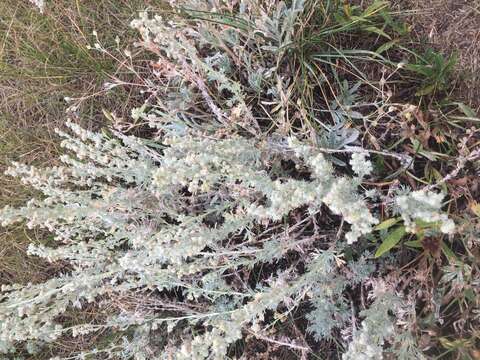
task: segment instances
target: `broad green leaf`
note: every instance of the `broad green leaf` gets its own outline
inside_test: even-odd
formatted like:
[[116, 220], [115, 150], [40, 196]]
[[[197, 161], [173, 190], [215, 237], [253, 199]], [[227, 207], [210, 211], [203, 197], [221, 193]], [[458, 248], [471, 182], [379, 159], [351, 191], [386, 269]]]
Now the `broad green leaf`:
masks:
[[[418, 63], [406, 63], [405, 66], [406, 70], [407, 70], [421, 74], [425, 76], [429, 75], [432, 72], [426, 66]], [[404, 49], [403, 46], [402, 49]]]
[[365, 16], [370, 16], [379, 11], [380, 10], [381, 10], [388, 7], [389, 3], [388, 1], [375, 1], [369, 6], [368, 6], [364, 13]]
[[436, 88], [436, 84], [434, 84], [425, 87], [419, 90], [414, 94], [417, 96], [424, 96], [430, 94], [434, 92]]
[[442, 242], [442, 250], [444, 254], [448, 259], [449, 261], [454, 263], [458, 261], [457, 257], [456, 256], [453, 251], [444, 243], [446, 242]]
[[445, 182], [441, 182], [441, 181], [443, 178], [439, 171], [434, 168], [432, 168], [432, 173], [437, 182], [440, 182], [441, 184], [442, 189], [444, 193], [447, 193], [448, 191], [447, 186]]
[[115, 120], [111, 112], [108, 111], [103, 108], [102, 107], [102, 112], [106, 119], [113, 123], [115, 123]]
[[352, 22], [361, 22], [366, 23], [364, 22], [369, 22], [368, 20], [361, 16], [358, 16], [352, 15], [350, 18]]
[[415, 219], [414, 221], [418, 228], [423, 229], [437, 229], [440, 227], [440, 223], [438, 221], [436, 222], [428, 222], [421, 219]]
[[477, 116], [473, 109], [463, 103], [459, 103], [461, 102], [457, 103], [456, 103], [459, 108], [467, 117], [472, 118], [476, 118]]
[[406, 230], [404, 226], [401, 226], [396, 228], [388, 234], [380, 246], [377, 250], [375, 254], [375, 258], [377, 258], [381, 256], [387, 252], [395, 246], [403, 237], [406, 233]]
[[369, 26], [364, 29], [367, 31], [372, 32], [388, 39], [391, 40], [391, 37], [381, 29], [373, 26]]
[[374, 230], [380, 230], [387, 229], [394, 225], [400, 221], [400, 218], [392, 218], [385, 220], [376, 226], [375, 225]]
[[399, 42], [398, 39], [397, 39], [390, 41], [386, 43], [381, 46], [375, 51], [377, 54], [381, 54], [386, 51], [393, 47], [394, 46]]
[[412, 241], [408, 241], [403, 244], [407, 246], [410, 247], [417, 248], [421, 248], [423, 247], [420, 240], [416, 240]]
[[464, 295], [468, 300], [472, 302], [476, 300], [477, 298], [477, 297], [474, 290], [470, 288], [464, 291]]

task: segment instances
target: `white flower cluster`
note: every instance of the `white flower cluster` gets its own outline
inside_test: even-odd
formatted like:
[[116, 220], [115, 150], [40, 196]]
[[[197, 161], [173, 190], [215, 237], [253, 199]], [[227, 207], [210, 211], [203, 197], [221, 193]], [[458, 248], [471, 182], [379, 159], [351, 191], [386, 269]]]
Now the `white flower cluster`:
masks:
[[32, 4], [36, 6], [40, 12], [41, 13], [43, 13], [45, 9], [45, 1], [43, 0], [29, 0]]
[[175, 360], [201, 360], [205, 359], [220, 360], [227, 358], [227, 353], [229, 345], [242, 338], [241, 328], [236, 322], [221, 320], [212, 323], [213, 329], [202, 335], [198, 335], [191, 340], [184, 341], [181, 346], [175, 354]]
[[350, 162], [353, 171], [361, 178], [370, 175], [373, 170], [372, 163], [368, 160], [367, 159], [367, 154], [363, 152], [359, 152], [357, 153], [353, 153]]
[[367, 360], [379, 360], [383, 359], [384, 345], [387, 341], [393, 341], [396, 334], [393, 319], [389, 312], [395, 312], [402, 310], [402, 304], [401, 299], [391, 293], [391, 292], [381, 280], [379, 283], [373, 283], [373, 288], [368, 297], [374, 300], [370, 308], [362, 311], [361, 314], [365, 317], [361, 324], [361, 328], [353, 331], [353, 340], [349, 343], [347, 351], [342, 355], [342, 360], [354, 360], [358, 359]]
[[442, 203], [444, 196], [443, 194], [430, 191], [419, 190], [410, 192], [407, 194], [396, 197], [395, 203], [404, 222], [407, 229], [411, 232], [415, 232], [416, 230], [415, 220], [420, 220], [429, 223], [439, 223], [441, 233], [450, 234], [455, 231], [455, 225], [453, 220], [449, 219], [447, 214], [446, 214], [441, 211]]
[[355, 185], [351, 179], [343, 178], [338, 178], [332, 185], [329, 191], [323, 199], [325, 203], [335, 214], [339, 214], [343, 216], [344, 220], [351, 224], [351, 229], [345, 236], [349, 244], [356, 242], [360, 236], [370, 233], [372, 230], [374, 225], [378, 224], [378, 220], [369, 211], [366, 203], [355, 191]]
[[[356, 192], [357, 182], [353, 179], [345, 177], [335, 177], [333, 174], [333, 166], [327, 161], [321, 153], [315, 153], [315, 149], [304, 144], [299, 143], [298, 140], [290, 139], [290, 145], [297, 155], [303, 157], [307, 163], [311, 168], [316, 180], [315, 184], [318, 191], [322, 190], [320, 194], [320, 198], [330, 209], [334, 213], [343, 216], [344, 220], [351, 224], [351, 229], [345, 236], [349, 244], [356, 242], [360, 236], [370, 233], [378, 221], [369, 211], [366, 201]], [[354, 167], [354, 171], [360, 176], [368, 175], [372, 170], [371, 163], [365, 159], [365, 155], [359, 154], [352, 160]], [[358, 170], [360, 165], [362, 170]]]
[[[344, 220], [351, 224], [351, 230], [345, 235], [349, 244], [357, 241], [359, 237], [372, 231], [372, 227], [379, 222], [369, 211], [366, 202], [356, 192], [355, 180], [344, 177], [334, 177], [332, 166], [321, 153], [316, 152], [314, 147], [300, 143], [294, 139], [290, 139], [289, 144], [290, 150], [303, 157], [314, 175], [313, 181], [305, 181], [289, 179], [272, 181], [260, 166], [261, 153], [251, 142], [237, 138], [223, 140], [199, 139], [174, 137], [167, 140], [169, 147], [165, 152], [165, 156], [159, 169], [154, 172], [154, 184], [159, 194], [171, 192], [173, 187], [186, 186], [191, 193], [207, 192], [223, 183], [228, 190], [237, 189], [232, 196], [238, 197], [237, 202], [243, 204], [247, 215], [256, 219], [268, 219], [278, 221], [292, 210], [308, 204], [312, 213], [319, 209], [322, 204], [326, 204], [334, 214], [342, 215]], [[267, 205], [258, 205], [253, 195], [257, 191], [263, 193], [269, 201]], [[248, 198], [251, 203], [245, 203]]]
[[[361, 329], [355, 334], [353, 340], [349, 343], [347, 351], [342, 355], [342, 360], [379, 360], [383, 359], [383, 348], [382, 344], [377, 343], [373, 337], [371, 336], [369, 328], [367, 324], [363, 324]], [[387, 336], [392, 334], [384, 334]]]

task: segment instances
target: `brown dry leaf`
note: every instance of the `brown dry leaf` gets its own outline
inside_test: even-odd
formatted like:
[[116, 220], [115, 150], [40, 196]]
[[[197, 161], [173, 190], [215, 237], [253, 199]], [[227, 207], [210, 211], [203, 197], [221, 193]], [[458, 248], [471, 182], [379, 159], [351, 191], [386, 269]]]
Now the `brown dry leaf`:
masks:
[[417, 121], [421, 126], [423, 130], [420, 130], [417, 137], [423, 146], [423, 147], [428, 148], [428, 142], [431, 136], [431, 132], [430, 127], [428, 123], [429, 119], [428, 118], [428, 113], [426, 113], [422, 111], [417, 108], [413, 113], [414, 116]]
[[426, 251], [434, 257], [437, 258], [440, 256], [441, 244], [441, 242], [439, 238], [427, 237], [425, 237], [421, 242], [424, 249]]
[[381, 150], [381, 148], [378, 141], [377, 140], [373, 135], [370, 134], [368, 135], [369, 139], [370, 142], [377, 151]]
[[469, 178], [467, 177], [461, 177], [463, 178], [452, 179], [448, 181], [450, 184], [458, 186], [466, 186], [468, 184], [469, 180]]
[[447, 142], [446, 141], [446, 138], [442, 131], [438, 128], [434, 128], [432, 131], [432, 135], [438, 144]]
[[419, 347], [422, 349], [427, 349], [431, 347], [433, 345], [431, 336], [430, 335], [425, 333], [426, 334], [422, 334], [418, 343]]
[[418, 109], [416, 109], [413, 113], [414, 116], [417, 121], [422, 127], [422, 128], [426, 130], [429, 129], [428, 120], [428, 114], [427, 114], [422, 111]]
[[480, 360], [480, 350], [472, 349], [471, 351], [470, 349], [470, 354], [474, 360]]
[[473, 202], [469, 204], [469, 207], [472, 212], [478, 217], [480, 217], [480, 204], [475, 201], [473, 201]]
[[431, 136], [431, 133], [429, 129], [424, 130], [420, 131], [419, 132], [417, 138], [418, 138], [424, 148], [429, 149], [428, 142]]
[[401, 129], [401, 135], [402, 137], [407, 139], [415, 137], [416, 129], [415, 125], [411, 124], [413, 125], [410, 126], [406, 124], [402, 124]]

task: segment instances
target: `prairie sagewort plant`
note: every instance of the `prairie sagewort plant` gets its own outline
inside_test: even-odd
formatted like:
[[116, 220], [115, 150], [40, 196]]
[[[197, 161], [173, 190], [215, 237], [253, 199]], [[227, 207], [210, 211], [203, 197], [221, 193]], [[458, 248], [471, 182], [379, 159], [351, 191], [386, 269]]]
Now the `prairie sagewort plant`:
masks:
[[[61, 157], [63, 166], [41, 169], [16, 163], [8, 171], [41, 194], [21, 208], [5, 207], [0, 213], [3, 226], [25, 221], [28, 228], [43, 228], [55, 235], [52, 246], [30, 244], [28, 252], [52, 262], [65, 262], [65, 270], [43, 283], [2, 286], [0, 301], [0, 352], [20, 356], [35, 356], [60, 338], [115, 334], [77, 354], [66, 355], [67, 359], [209, 359], [246, 358], [256, 342], [287, 349], [292, 358], [334, 357], [341, 353], [344, 359], [381, 359], [384, 353], [392, 353], [399, 359], [421, 358], [411, 325], [415, 320], [415, 301], [399, 291], [384, 269], [389, 260], [375, 260], [367, 249], [383, 211], [399, 215], [406, 232], [416, 232], [418, 222], [437, 224], [428, 231], [447, 234], [453, 233], [455, 225], [441, 209], [444, 195], [430, 191], [399, 189], [396, 193], [378, 194], [365, 188], [363, 182], [375, 173], [368, 150], [358, 147], [346, 149], [350, 154], [343, 167], [321, 146], [292, 131], [296, 122], [291, 120], [287, 65], [283, 61], [304, 8], [303, 1], [294, 1], [289, 8], [284, 3], [240, 1], [223, 14], [185, 2], [173, 4], [172, 18], [142, 16], [132, 24], [143, 34], [142, 46], [158, 54], [156, 91], [143, 108], [132, 110], [133, 121], [143, 121], [158, 131], [153, 140], [134, 137], [115, 130], [98, 134], [67, 121], [68, 131], [58, 130], [67, 153]], [[62, 322], [66, 312], [93, 307], [106, 316], [93, 321]], [[359, 301], [351, 296], [366, 291]], [[306, 129], [301, 114], [299, 128]]]
[[[8, 171], [41, 192], [43, 196], [18, 209], [6, 208], [1, 211], [2, 226], [25, 220], [28, 227], [41, 227], [55, 233], [56, 247], [30, 245], [29, 253], [53, 261], [66, 261], [71, 265], [69, 270], [41, 284], [3, 286], [0, 305], [2, 350], [7, 352], [24, 343], [29, 349], [52, 341], [65, 334], [87, 334], [105, 328], [126, 333], [123, 343], [92, 351], [117, 356], [142, 358], [225, 359], [229, 353], [229, 348], [248, 334], [264, 338], [295, 309], [306, 303], [312, 308], [305, 315], [309, 322], [308, 329], [317, 340], [332, 338], [334, 329], [352, 328], [350, 303], [344, 293], [348, 287], [372, 281], [372, 309], [365, 311], [361, 327], [346, 337], [353, 338], [344, 357], [377, 358], [386, 342], [396, 349], [396, 336], [408, 330], [398, 324], [410, 315], [401, 300], [373, 276], [374, 267], [367, 254], [360, 254], [356, 260], [344, 262], [341, 251], [370, 232], [378, 220], [369, 208], [375, 206], [357, 191], [363, 176], [369, 176], [371, 165], [364, 153], [351, 156], [355, 177], [337, 176], [332, 165], [315, 147], [294, 138], [259, 142], [235, 136], [225, 139], [216, 139], [194, 132], [168, 134], [153, 148], [139, 138], [115, 133], [111, 136], [93, 133], [68, 122], [73, 135], [58, 131], [64, 138], [62, 145], [76, 156], [62, 156], [64, 165], [43, 170], [16, 164]], [[451, 231], [450, 220], [441, 214], [438, 194], [413, 192], [395, 199], [405, 220], [442, 221], [442, 230]], [[64, 327], [57, 319], [71, 307], [81, 308], [90, 302], [109, 307], [122, 297], [139, 301], [132, 309], [120, 307], [102, 324], [83, 323]], [[328, 213], [340, 216], [349, 227], [339, 238], [323, 227]], [[266, 276], [248, 277], [253, 268], [284, 263]], [[312, 350], [298, 339], [289, 339], [282, 342], [293, 350], [307, 353]], [[284, 162], [291, 162], [297, 175], [278, 170]], [[299, 221], [291, 221], [292, 212], [298, 212]], [[392, 309], [404, 316], [395, 318], [390, 315]], [[159, 342], [156, 331], [165, 336]]]

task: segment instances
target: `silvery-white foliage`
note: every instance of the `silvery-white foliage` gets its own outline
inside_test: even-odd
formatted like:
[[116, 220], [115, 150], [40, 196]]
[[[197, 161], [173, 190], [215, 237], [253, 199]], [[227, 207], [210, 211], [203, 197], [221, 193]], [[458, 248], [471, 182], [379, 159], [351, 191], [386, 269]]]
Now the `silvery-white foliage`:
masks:
[[[43, 283], [3, 286], [0, 307], [1, 329], [0, 338], [4, 352], [13, 345], [35, 341], [48, 343], [67, 333], [74, 336], [89, 334], [104, 328], [126, 331], [133, 326], [149, 334], [167, 323], [171, 333], [185, 322], [204, 326], [205, 332], [190, 338], [184, 334], [182, 345], [167, 345], [177, 359], [225, 358], [230, 344], [242, 338], [244, 326], [263, 325], [265, 310], [275, 310], [281, 304], [296, 307], [303, 301], [310, 301], [315, 310], [308, 316], [311, 323], [310, 329], [319, 339], [329, 337], [332, 328], [345, 326], [349, 307], [342, 295], [345, 287], [364, 280], [370, 274], [366, 261], [349, 264], [357, 278], [344, 272], [350, 267], [338, 267], [335, 250], [307, 255], [308, 271], [298, 275], [294, 267], [273, 275], [269, 282], [260, 281], [255, 289], [232, 283], [225, 274], [280, 259], [289, 251], [297, 251], [296, 239], [273, 234], [259, 237], [255, 228], [262, 224], [280, 222], [293, 210], [305, 207], [313, 217], [324, 204], [351, 226], [345, 237], [350, 244], [369, 232], [378, 221], [369, 211], [367, 203], [357, 191], [358, 179], [336, 175], [332, 164], [313, 146], [292, 137], [278, 146], [236, 136], [220, 140], [189, 131], [184, 134], [166, 136], [158, 147], [152, 148], [144, 140], [114, 132], [110, 135], [91, 132], [67, 122], [70, 132], [57, 131], [64, 138], [62, 145], [74, 155], [62, 155], [63, 165], [43, 170], [15, 163], [8, 172], [43, 193], [43, 197], [31, 199], [23, 208], [4, 208], [0, 214], [3, 226], [26, 220], [27, 226], [45, 228], [55, 234], [56, 246], [30, 245], [28, 253], [53, 261], [67, 261], [71, 268]], [[56, 319], [70, 308], [82, 308], [89, 303], [98, 305], [134, 294], [153, 304], [128, 312], [117, 310], [102, 324], [77, 324], [65, 327]], [[291, 160], [300, 168], [308, 169], [310, 176], [304, 179], [285, 177], [273, 179], [269, 172], [272, 164], [282, 159]], [[154, 293], [180, 290], [187, 301], [174, 306]], [[112, 352], [120, 346], [127, 359], [137, 344], [112, 346]], [[147, 352], [159, 353], [154, 343], [140, 346]], [[354, 156], [352, 163], [368, 162], [364, 156]], [[174, 315], [161, 315], [169, 309], [175, 309]], [[195, 310], [195, 303], [202, 304], [202, 311]]]
[[[274, 1], [239, 1], [239, 12], [228, 29], [213, 24], [226, 20], [218, 17], [213, 1], [170, 1], [175, 14], [170, 19], [144, 13], [131, 24], [142, 33], [142, 45], [160, 56], [155, 66], [159, 80], [158, 103], [131, 110], [134, 121], [144, 119], [162, 135], [154, 142], [116, 132], [92, 133], [68, 121], [69, 131], [58, 131], [67, 154], [61, 156], [63, 165], [42, 169], [16, 163], [7, 171], [42, 194], [20, 208], [5, 207], [0, 213], [2, 226], [23, 222], [30, 228], [43, 228], [54, 234], [54, 245], [30, 244], [28, 252], [52, 262], [64, 261], [66, 269], [43, 283], [2, 286], [0, 297], [0, 353], [10, 353], [20, 348], [32, 353], [64, 336], [90, 336], [105, 330], [122, 335], [121, 339], [80, 353], [75, 358], [152, 359], [226, 359], [234, 343], [250, 335], [263, 339], [276, 325], [267, 315], [273, 313], [288, 314], [306, 304], [307, 331], [318, 341], [331, 339], [335, 329], [351, 329], [352, 304], [346, 295], [347, 289], [363, 285], [376, 270], [366, 253], [345, 261], [341, 251], [372, 232], [379, 220], [372, 210], [377, 205], [367, 198], [382, 198], [371, 192], [361, 193], [361, 181], [375, 172], [366, 152], [353, 153], [349, 161], [354, 177], [340, 175], [331, 162], [316, 146], [292, 136], [283, 141], [230, 134], [222, 138], [194, 130], [207, 123], [226, 130], [239, 125], [258, 136], [257, 113], [281, 118], [288, 106], [286, 91], [291, 79], [280, 70], [282, 58], [288, 51], [304, 1], [292, 1], [290, 6]], [[386, 344], [393, 344], [402, 331], [388, 311], [402, 303], [398, 298], [383, 293], [370, 299], [374, 305], [360, 313], [364, 320], [352, 333], [344, 359], [380, 358]], [[415, 231], [415, 221], [439, 222], [441, 232], [452, 233], [455, 224], [441, 211], [443, 195], [424, 191], [404, 192], [393, 200], [408, 230]], [[343, 118], [361, 116], [352, 110], [357, 86], [350, 90], [347, 83], [342, 100], [348, 107], [334, 109], [335, 125], [324, 139], [330, 149], [340, 149], [358, 139], [358, 133], [345, 129]], [[89, 306], [109, 313], [102, 321], [66, 324], [61, 321], [62, 314]], [[262, 94], [272, 100], [268, 112], [263, 105], [253, 112], [249, 98]], [[273, 266], [269, 275], [253, 279], [246, 275], [257, 266]], [[329, 216], [343, 225], [333, 231], [324, 229], [316, 222]], [[302, 234], [302, 227], [315, 227], [314, 234]], [[415, 350], [414, 344], [405, 351], [409, 355]]]
[[[170, 122], [186, 116], [193, 124], [205, 123], [205, 112], [209, 113], [208, 121], [210, 126], [242, 128], [252, 133], [259, 133], [259, 118], [271, 119], [287, 129], [285, 118], [292, 93], [288, 88], [291, 84], [293, 77], [284, 58], [295, 45], [294, 35], [305, 6], [304, 0], [293, 0], [289, 5], [282, 1], [262, 1], [242, 0], [237, 3], [184, 0], [171, 1], [172, 12], [169, 17], [143, 13], [130, 24], [141, 33], [142, 41], [138, 44], [159, 57], [155, 64], [155, 75], [160, 85], [154, 86], [157, 102], [145, 113], [134, 111], [133, 118], [143, 117], [153, 127], [162, 127], [167, 114]], [[150, 116], [159, 113], [163, 116]]]
[[367, 159], [368, 153], [359, 152], [357, 153], [353, 153], [351, 157], [350, 164], [352, 168], [352, 169], [358, 176], [362, 178], [371, 174], [373, 170], [373, 168], [371, 162]]
[[402, 194], [396, 197], [395, 204], [398, 208], [398, 211], [402, 218], [408, 230], [415, 233], [415, 220], [421, 220], [428, 223], [440, 223], [440, 232], [447, 234], [453, 233], [455, 229], [455, 225], [453, 220], [449, 219], [447, 214], [441, 213], [442, 203], [444, 198], [444, 194], [429, 191], [419, 190], [417, 191], [413, 191], [406, 194]]
[[43, 0], [29, 0], [31, 3], [37, 7], [40, 13], [43, 13], [45, 9], [45, 1]]

